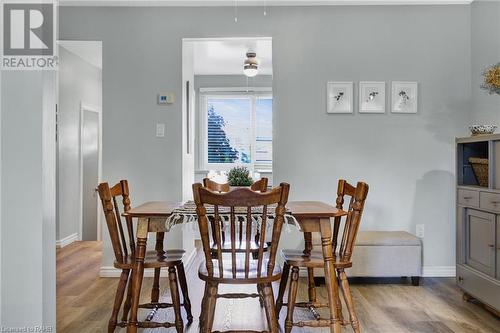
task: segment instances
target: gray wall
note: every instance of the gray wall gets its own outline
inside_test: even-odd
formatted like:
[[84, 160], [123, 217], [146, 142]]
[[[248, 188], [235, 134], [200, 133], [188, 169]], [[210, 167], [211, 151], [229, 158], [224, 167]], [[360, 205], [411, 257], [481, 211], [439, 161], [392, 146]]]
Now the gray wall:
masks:
[[16, 327], [51, 326], [55, 325], [55, 146], [54, 138], [55, 128], [55, 76], [54, 72], [32, 71], [3, 71], [1, 75], [1, 179], [1, 219], [2, 229], [0, 234], [1, 242], [1, 274], [0, 327]]
[[485, 69], [490, 66], [500, 62], [500, 2], [496, 1], [486, 1], [476, 0], [471, 5], [471, 52], [472, 64], [471, 68], [472, 86], [472, 94], [471, 123], [486, 124], [495, 124], [500, 126], [500, 95], [489, 95], [487, 91], [480, 89], [483, 79], [482, 74]]
[[92, 65], [63, 47], [59, 47], [59, 140], [58, 171], [59, 175], [58, 184], [58, 204], [57, 239], [62, 239], [75, 233], [79, 233], [80, 209], [80, 102], [101, 108], [102, 98], [102, 76], [101, 69]]
[[[171, 91], [181, 96], [181, 39], [187, 37], [242, 37], [273, 36], [274, 154], [274, 182], [286, 181], [292, 184], [291, 199], [317, 199], [333, 202], [337, 178], [343, 177], [351, 181], [364, 180], [371, 185], [363, 228], [414, 231], [417, 223], [426, 224], [424, 264], [428, 266], [454, 266], [454, 136], [466, 135], [467, 105], [470, 95], [470, 6], [352, 6], [272, 8], [265, 18], [260, 8], [240, 8], [238, 23], [234, 24], [232, 8], [94, 8], [62, 7], [60, 11], [60, 38], [103, 41], [103, 164], [103, 178], [111, 181], [130, 178], [135, 203], [151, 199], [181, 199], [181, 102], [166, 109], [156, 106], [156, 94], [160, 91]], [[343, 81], [378, 80], [414, 80], [419, 82], [419, 113], [415, 115], [326, 115], [325, 89], [327, 80]], [[166, 138], [160, 140], [154, 137], [154, 125], [157, 121], [166, 122]], [[290, 246], [297, 245], [297, 235], [284, 234], [283, 242]], [[112, 258], [108, 246], [104, 265], [110, 265]]]

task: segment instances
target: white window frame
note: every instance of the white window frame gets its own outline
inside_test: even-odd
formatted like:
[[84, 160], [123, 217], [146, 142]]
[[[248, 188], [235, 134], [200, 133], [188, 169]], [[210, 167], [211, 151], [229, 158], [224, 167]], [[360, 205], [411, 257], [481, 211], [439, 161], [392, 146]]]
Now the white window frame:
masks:
[[[272, 172], [272, 164], [255, 164], [256, 120], [256, 100], [259, 98], [273, 98], [272, 92], [272, 88], [262, 87], [258, 88], [200, 88], [199, 104], [200, 118], [200, 124], [199, 159], [202, 169], [207, 170], [227, 171], [236, 166], [244, 166], [253, 171]], [[249, 164], [240, 162], [234, 163], [208, 163], [208, 141], [207, 116], [208, 98], [217, 99], [229, 99], [240, 98], [245, 99], [250, 98], [251, 102], [251, 120], [253, 124], [251, 131], [253, 139], [251, 145], [251, 155], [254, 162]]]

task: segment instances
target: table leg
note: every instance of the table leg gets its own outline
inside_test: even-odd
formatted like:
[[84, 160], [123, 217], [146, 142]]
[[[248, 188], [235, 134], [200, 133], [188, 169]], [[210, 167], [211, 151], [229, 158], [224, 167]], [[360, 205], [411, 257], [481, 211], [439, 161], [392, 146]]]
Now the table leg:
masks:
[[333, 258], [331, 237], [332, 235], [330, 221], [329, 217], [320, 219], [320, 224], [322, 248], [323, 257], [325, 262], [325, 282], [327, 290], [330, 315], [330, 333], [341, 333], [341, 325], [338, 316], [336, 304], [338, 296], [339, 296], [338, 283], [335, 273]]
[[[160, 272], [160, 268], [155, 268], [153, 285], [151, 293], [151, 302], [155, 303], [159, 301], [159, 286]], [[162, 255], [163, 254], [163, 250], [164, 232], [157, 232], [156, 235], [156, 242], [155, 249], [158, 255]]]
[[310, 255], [313, 247], [312, 244], [312, 233], [310, 232], [304, 232], [304, 237], [305, 247], [303, 253], [306, 255]]
[[[154, 268], [154, 276], [152, 288], [151, 293], [151, 303], [158, 303], [160, 294], [160, 278], [161, 268]], [[164, 254], [163, 248], [164, 232], [156, 232], [156, 238], [155, 251], [160, 255]], [[155, 306], [149, 313], [146, 317], [145, 321], [151, 321], [154, 317], [158, 310], [158, 306]]]
[[[316, 291], [314, 281], [314, 268], [307, 268], [308, 274], [308, 295], [310, 303], [316, 303], [317, 298], [316, 295]], [[305, 247], [303, 252], [305, 256], [309, 256], [311, 253], [313, 247], [312, 242], [312, 232], [304, 232]], [[316, 319], [319, 319], [319, 314], [313, 305], [310, 305], [308, 308]]]
[[149, 218], [140, 218], [138, 222], [137, 232], [136, 255], [136, 259], [135, 266], [132, 273], [132, 297], [130, 315], [129, 322], [127, 328], [127, 333], [137, 333], [137, 316], [141, 289], [144, 271], [144, 259], [146, 251], [148, 229], [149, 227]]

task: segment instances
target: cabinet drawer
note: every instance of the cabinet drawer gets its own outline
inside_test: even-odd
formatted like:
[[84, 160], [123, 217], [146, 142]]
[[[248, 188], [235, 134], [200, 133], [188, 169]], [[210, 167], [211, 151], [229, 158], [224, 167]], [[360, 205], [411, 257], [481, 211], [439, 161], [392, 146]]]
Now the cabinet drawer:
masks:
[[500, 310], [500, 281], [488, 277], [466, 267], [467, 266], [457, 265], [457, 283], [459, 287], [474, 297], [497, 310]]
[[484, 209], [500, 212], [500, 194], [496, 193], [482, 192], [480, 194], [480, 207]]
[[458, 192], [458, 202], [460, 205], [476, 207], [479, 207], [479, 192], [477, 191], [471, 190], [459, 189]]

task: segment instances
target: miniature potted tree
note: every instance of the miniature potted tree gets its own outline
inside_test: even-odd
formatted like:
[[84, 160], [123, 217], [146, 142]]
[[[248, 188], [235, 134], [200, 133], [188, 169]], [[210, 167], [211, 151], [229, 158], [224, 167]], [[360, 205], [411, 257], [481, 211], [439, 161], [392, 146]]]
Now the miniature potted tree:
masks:
[[251, 177], [250, 176], [250, 172], [246, 167], [238, 166], [239, 167], [235, 167], [230, 170], [227, 177], [229, 185], [234, 188], [237, 187], [248, 187], [252, 185], [253, 181]]

